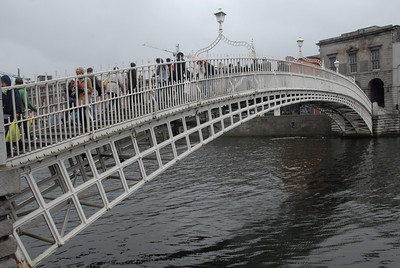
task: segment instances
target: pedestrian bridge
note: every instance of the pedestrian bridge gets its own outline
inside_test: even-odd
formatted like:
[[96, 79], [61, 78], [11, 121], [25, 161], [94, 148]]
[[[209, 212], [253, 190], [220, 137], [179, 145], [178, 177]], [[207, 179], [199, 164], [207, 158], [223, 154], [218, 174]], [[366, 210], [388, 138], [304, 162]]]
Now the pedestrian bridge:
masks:
[[[62, 245], [143, 185], [184, 157], [242, 123], [285, 106], [296, 104], [305, 104], [316, 108], [330, 117], [334, 126], [344, 135], [372, 135], [372, 104], [366, 95], [351, 79], [318, 66], [299, 62], [261, 58], [216, 58], [204, 60], [199, 58], [183, 62], [175, 62], [170, 67], [166, 64], [140, 66], [96, 73], [95, 77], [100, 83], [94, 83], [94, 93], [90, 97], [85, 90], [86, 101], [76, 106], [68, 101], [70, 93], [66, 90], [69, 80], [77, 81], [85, 76], [60, 78], [24, 85], [25, 97], [29, 96], [36, 107], [37, 112], [20, 119], [21, 141], [13, 144], [6, 161], [6, 166], [18, 168], [21, 172], [21, 192], [9, 197], [12, 204], [13, 234], [18, 244], [16, 257], [20, 263], [36, 265]], [[106, 80], [121, 89], [113, 95], [104, 93]], [[80, 93], [76, 82], [73, 91]], [[4, 127], [9, 128], [13, 122], [7, 122]], [[88, 86], [87, 82], [81, 82], [84, 88]], [[172, 78], [168, 71], [173, 69]]]

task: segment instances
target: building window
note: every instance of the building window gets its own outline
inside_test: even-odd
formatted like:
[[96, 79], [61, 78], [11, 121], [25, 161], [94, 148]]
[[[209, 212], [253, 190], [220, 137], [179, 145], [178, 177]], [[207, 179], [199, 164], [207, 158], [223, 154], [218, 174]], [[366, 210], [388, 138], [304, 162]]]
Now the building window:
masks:
[[301, 65], [298, 65], [299, 69], [299, 73], [302, 74], [304, 74], [304, 68], [303, 64], [299, 64]]
[[349, 55], [350, 68], [350, 72], [355, 73], [353, 72], [357, 72], [357, 54], [355, 53]]
[[335, 71], [336, 71], [336, 69], [335, 64], [334, 64], [336, 60], [336, 56], [332, 57], [329, 57], [329, 66], [330, 70]]
[[375, 69], [380, 69], [380, 56], [379, 49], [372, 49], [371, 52], [371, 57], [372, 67], [373, 71]]

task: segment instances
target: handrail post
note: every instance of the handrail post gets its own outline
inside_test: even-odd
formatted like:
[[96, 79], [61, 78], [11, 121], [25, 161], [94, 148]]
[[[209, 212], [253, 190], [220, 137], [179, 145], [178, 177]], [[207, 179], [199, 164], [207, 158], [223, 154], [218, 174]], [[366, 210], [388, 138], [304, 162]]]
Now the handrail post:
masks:
[[[6, 165], [7, 154], [6, 150], [5, 133], [4, 122], [4, 118], [3, 109], [1, 109], [0, 112], [0, 166]], [[0, 102], [1, 104], [3, 100], [2, 99], [3, 96], [2, 91], [2, 87], [0, 82], [0, 92], [1, 90], [0, 98]]]

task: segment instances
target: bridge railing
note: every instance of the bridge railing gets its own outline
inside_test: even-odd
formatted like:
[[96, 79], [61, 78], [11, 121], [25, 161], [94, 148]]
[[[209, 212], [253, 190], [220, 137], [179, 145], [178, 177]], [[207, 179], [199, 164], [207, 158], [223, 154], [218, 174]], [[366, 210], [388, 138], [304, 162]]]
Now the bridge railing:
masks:
[[[361, 90], [356, 88], [352, 80], [329, 70], [322, 69], [318, 66], [290, 61], [262, 58], [197, 58], [185, 61], [178, 61], [170, 63], [150, 64], [128, 68], [105, 71], [89, 75], [73, 76], [3, 88], [3, 91], [18, 87], [22, 93], [24, 109], [24, 114], [18, 115], [15, 108], [13, 115], [7, 115], [4, 124], [6, 131], [13, 125], [18, 127], [20, 131], [20, 141], [6, 143], [8, 159], [16, 159], [22, 156], [28, 156], [40, 151], [44, 153], [51, 150], [53, 145], [65, 143], [67, 147], [71, 140], [84, 142], [98, 132], [125, 122], [156, 115], [160, 112], [185, 107], [185, 105], [217, 97], [224, 97], [246, 91], [260, 89], [256, 77], [269, 76], [268, 85], [263, 85], [264, 88], [288, 87], [283, 81], [279, 86], [273, 77], [282, 73], [297, 75], [300, 80], [304, 77], [317, 77], [345, 85], [348, 91], [343, 93], [356, 99], [368, 106], [368, 98]], [[36, 112], [28, 109], [28, 98], [36, 108]], [[93, 84], [93, 94], [89, 93], [90, 85], [86, 78], [90, 78]], [[76, 81], [70, 91], [68, 88], [72, 80]], [[12, 97], [13, 104], [16, 108], [16, 97]], [[295, 88], [301, 86], [293, 84], [289, 87]], [[73, 95], [77, 96], [74, 101]]]

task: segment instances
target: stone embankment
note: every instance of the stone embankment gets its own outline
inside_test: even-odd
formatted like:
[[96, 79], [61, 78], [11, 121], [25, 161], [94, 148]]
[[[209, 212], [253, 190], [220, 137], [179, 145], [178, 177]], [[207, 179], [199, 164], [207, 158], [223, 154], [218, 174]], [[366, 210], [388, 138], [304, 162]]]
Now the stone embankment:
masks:
[[287, 136], [327, 136], [335, 134], [331, 129], [331, 121], [329, 117], [325, 115], [283, 115], [281, 116], [262, 116], [251, 120], [239, 126], [225, 134], [228, 136], [278, 136], [282, 137]]
[[17, 244], [14, 238], [11, 236], [13, 231], [13, 225], [12, 221], [9, 216], [11, 213], [11, 205], [7, 197], [8, 195], [20, 192], [20, 175], [18, 169], [10, 169], [1, 165], [0, 170], [0, 267], [5, 268], [12, 268], [17, 267], [17, 263], [14, 257], [17, 248]]
[[[237, 127], [226, 134], [228, 136], [278, 136], [282, 137], [299, 136], [323, 136], [340, 135], [338, 127], [332, 124], [331, 119], [327, 116], [322, 114], [320, 115], [294, 115], [272, 116], [266, 116], [258, 117], [243, 124]], [[373, 136], [393, 136], [400, 135], [400, 116], [397, 114], [385, 114], [381, 115], [375, 115], [373, 118]]]

